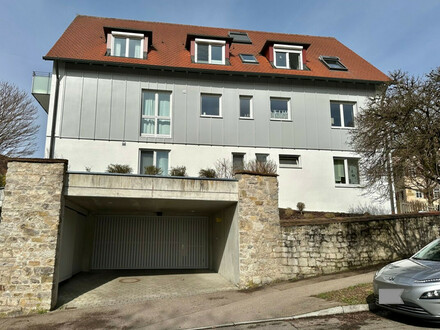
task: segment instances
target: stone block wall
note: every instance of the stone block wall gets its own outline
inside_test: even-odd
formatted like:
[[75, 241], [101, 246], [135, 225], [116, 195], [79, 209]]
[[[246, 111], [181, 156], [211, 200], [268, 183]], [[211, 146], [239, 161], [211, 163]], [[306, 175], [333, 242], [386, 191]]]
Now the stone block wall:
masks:
[[277, 257], [282, 263], [281, 273], [288, 278], [301, 278], [331, 273], [383, 263], [409, 257], [429, 242], [439, 237], [440, 227], [440, 215], [413, 214], [407, 215], [370, 217], [372, 219], [354, 219], [331, 223], [325, 220], [319, 221], [306, 225], [291, 225], [281, 228], [281, 244], [277, 251]]
[[266, 176], [243, 173], [237, 174], [239, 193], [238, 211], [239, 231], [239, 267], [240, 277], [239, 286], [243, 288], [256, 286], [272, 282], [280, 279], [280, 262], [277, 256], [276, 249], [279, 245], [280, 235], [280, 225], [278, 205], [278, 182], [276, 176]]
[[66, 160], [22, 159], [8, 161], [8, 174], [1, 216], [0, 229], [0, 313], [12, 315], [41, 310], [48, 310], [56, 303], [57, 291], [56, 258], [58, 246], [59, 228], [63, 207], [63, 184], [67, 164]]

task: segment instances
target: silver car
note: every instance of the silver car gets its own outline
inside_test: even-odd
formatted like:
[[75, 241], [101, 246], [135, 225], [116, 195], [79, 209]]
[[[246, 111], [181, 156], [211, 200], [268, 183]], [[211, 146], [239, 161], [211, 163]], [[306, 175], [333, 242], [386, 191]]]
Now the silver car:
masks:
[[375, 274], [373, 284], [376, 297], [376, 304], [381, 307], [397, 312], [426, 319], [440, 321], [440, 239], [437, 239], [426, 246], [410, 258], [391, 263], [382, 268]]

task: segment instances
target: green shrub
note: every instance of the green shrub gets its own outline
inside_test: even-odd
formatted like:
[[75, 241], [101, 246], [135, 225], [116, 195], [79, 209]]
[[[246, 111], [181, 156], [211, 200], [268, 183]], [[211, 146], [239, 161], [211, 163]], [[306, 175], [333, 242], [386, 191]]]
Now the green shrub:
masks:
[[6, 175], [1, 175], [0, 173], [0, 187], [4, 187], [6, 184]]
[[303, 214], [303, 210], [305, 209], [305, 203], [301, 202], [298, 202], [297, 204], [297, 208], [300, 213]]
[[186, 167], [185, 166], [182, 166], [178, 167], [174, 167], [170, 169], [170, 176], [176, 176], [183, 177], [187, 176], [186, 169]]
[[291, 217], [295, 212], [293, 209], [289, 208], [286, 208], [284, 212], [287, 217]]
[[108, 164], [107, 171], [109, 173], [120, 173], [127, 174], [132, 173], [132, 169], [129, 165], [115, 164], [110, 164], [109, 166]]
[[144, 174], [151, 175], [161, 175], [163, 173], [162, 169], [153, 165], [149, 166], [146, 166], [144, 169]]
[[214, 169], [210, 169], [209, 168], [205, 169], [201, 169], [199, 172], [199, 177], [208, 178], [216, 178], [217, 176], [216, 171]]
[[274, 161], [270, 160], [263, 162], [255, 160], [253, 160], [244, 164], [244, 170], [247, 171], [253, 172], [257, 174], [277, 174], [277, 165]]

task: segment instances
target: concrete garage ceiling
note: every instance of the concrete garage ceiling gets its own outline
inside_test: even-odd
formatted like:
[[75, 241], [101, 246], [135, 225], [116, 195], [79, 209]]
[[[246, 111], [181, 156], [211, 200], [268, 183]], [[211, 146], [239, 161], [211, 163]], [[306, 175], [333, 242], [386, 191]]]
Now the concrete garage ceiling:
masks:
[[65, 199], [93, 213], [138, 213], [142, 214], [150, 212], [156, 213], [158, 212], [189, 214], [211, 214], [219, 211], [234, 204], [234, 202], [216, 201], [198, 201], [162, 199], [119, 198], [97, 197], [77, 197], [69, 196]]

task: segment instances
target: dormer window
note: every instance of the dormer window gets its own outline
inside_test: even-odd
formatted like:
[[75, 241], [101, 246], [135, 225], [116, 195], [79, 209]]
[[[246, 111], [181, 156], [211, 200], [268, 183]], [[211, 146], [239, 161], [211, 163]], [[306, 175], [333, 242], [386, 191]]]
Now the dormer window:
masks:
[[219, 64], [224, 65], [225, 63], [225, 48], [226, 42], [222, 40], [215, 40], [195, 38], [195, 63]]
[[339, 70], [346, 71], [348, 70], [342, 63], [339, 58], [340, 57], [326, 56], [320, 56], [320, 60], [331, 70]]
[[113, 31], [111, 35], [112, 37], [111, 51], [110, 54], [112, 56], [126, 57], [135, 58], [143, 58], [144, 42], [144, 35], [139, 33], [134, 33]]
[[277, 68], [299, 70], [303, 70], [303, 60], [302, 58], [303, 46], [289, 45], [274, 44], [273, 49], [274, 66]]

